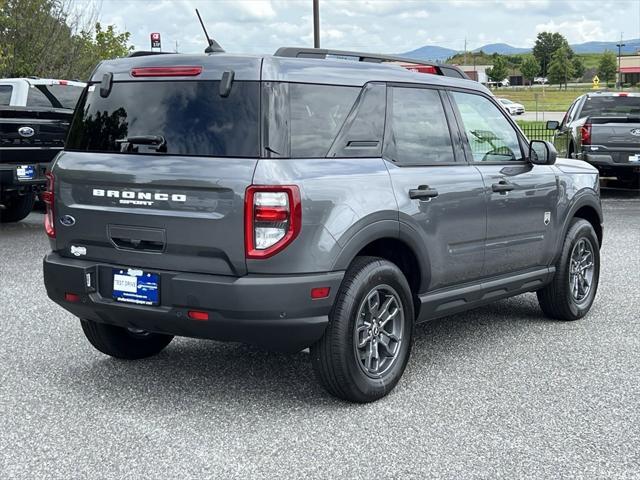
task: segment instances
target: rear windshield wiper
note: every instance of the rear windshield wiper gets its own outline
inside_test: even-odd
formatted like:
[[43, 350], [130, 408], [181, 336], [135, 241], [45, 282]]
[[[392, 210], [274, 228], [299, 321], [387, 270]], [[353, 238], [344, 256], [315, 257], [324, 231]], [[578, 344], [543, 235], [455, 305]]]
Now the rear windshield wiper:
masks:
[[133, 145], [147, 145], [151, 146], [153, 145], [157, 146], [155, 150], [158, 152], [166, 152], [167, 150], [166, 141], [164, 137], [160, 135], [142, 135], [138, 136], [132, 136], [116, 140], [116, 144], [120, 144], [120, 152], [127, 152], [138, 151]]

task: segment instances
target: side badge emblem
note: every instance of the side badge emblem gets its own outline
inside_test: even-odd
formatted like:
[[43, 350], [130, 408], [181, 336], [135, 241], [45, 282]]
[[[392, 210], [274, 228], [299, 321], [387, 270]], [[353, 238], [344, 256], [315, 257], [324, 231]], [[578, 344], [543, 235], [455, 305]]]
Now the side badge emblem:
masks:
[[544, 215], [544, 225], [547, 226], [550, 224], [551, 218], [551, 212], [545, 212]]
[[72, 226], [74, 225], [76, 221], [74, 217], [70, 215], [64, 215], [64, 216], [60, 218], [60, 223], [65, 226]]

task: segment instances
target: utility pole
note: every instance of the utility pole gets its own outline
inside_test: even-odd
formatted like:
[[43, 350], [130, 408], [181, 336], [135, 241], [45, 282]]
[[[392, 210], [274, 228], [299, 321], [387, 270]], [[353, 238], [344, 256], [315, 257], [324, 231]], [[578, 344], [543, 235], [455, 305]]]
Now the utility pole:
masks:
[[621, 62], [621, 48], [627, 45], [623, 43], [623, 34], [621, 33], [620, 41], [621, 42], [616, 45], [618, 48], [618, 86], [619, 90], [622, 90], [622, 81]]
[[320, 48], [320, 36], [319, 13], [319, 0], [313, 0], [313, 17], [314, 39], [314, 48]]
[[467, 65], [467, 39], [465, 35], [464, 44], [464, 65]]

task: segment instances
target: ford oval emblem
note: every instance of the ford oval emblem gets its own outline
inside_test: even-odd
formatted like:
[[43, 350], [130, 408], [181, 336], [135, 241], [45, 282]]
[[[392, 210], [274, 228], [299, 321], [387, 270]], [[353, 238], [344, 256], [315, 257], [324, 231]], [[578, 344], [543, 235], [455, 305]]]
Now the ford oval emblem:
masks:
[[27, 126], [23, 126], [17, 129], [20, 136], [27, 138], [31, 137], [35, 134], [35, 130], [31, 127]]
[[70, 215], [64, 215], [64, 216], [60, 218], [60, 223], [65, 226], [72, 226], [74, 225], [76, 221], [74, 217]]
[[638, 136], [640, 136], [640, 128], [635, 128], [630, 131], [631, 135]]

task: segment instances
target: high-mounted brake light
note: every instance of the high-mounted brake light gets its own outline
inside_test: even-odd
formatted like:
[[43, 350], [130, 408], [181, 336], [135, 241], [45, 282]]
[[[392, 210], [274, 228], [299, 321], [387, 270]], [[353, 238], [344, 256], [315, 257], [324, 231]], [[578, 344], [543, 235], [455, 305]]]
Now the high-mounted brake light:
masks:
[[46, 209], [44, 224], [46, 234], [51, 238], [56, 238], [54, 209], [54, 198], [55, 200], [54, 190], [55, 178], [52, 172], [47, 172], [46, 175], [47, 180], [46, 191], [41, 194], [42, 201], [45, 203]]
[[591, 135], [592, 125], [589, 123], [584, 123], [586, 124], [582, 125], [580, 129], [581, 141], [583, 145], [590, 145], [591, 143]]
[[437, 74], [435, 75], [439, 74], [438, 69], [434, 66], [427, 65], [407, 64], [403, 64], [402, 66], [408, 70], [420, 73]]
[[167, 77], [190, 76], [199, 76], [202, 72], [202, 66], [173, 66], [171, 67], [145, 67], [133, 68], [131, 71], [131, 76], [136, 77]]
[[254, 186], [247, 187], [245, 198], [245, 249], [247, 258], [260, 259], [271, 257], [282, 250], [294, 240], [300, 231], [302, 213], [299, 189], [296, 185], [276, 186]]

